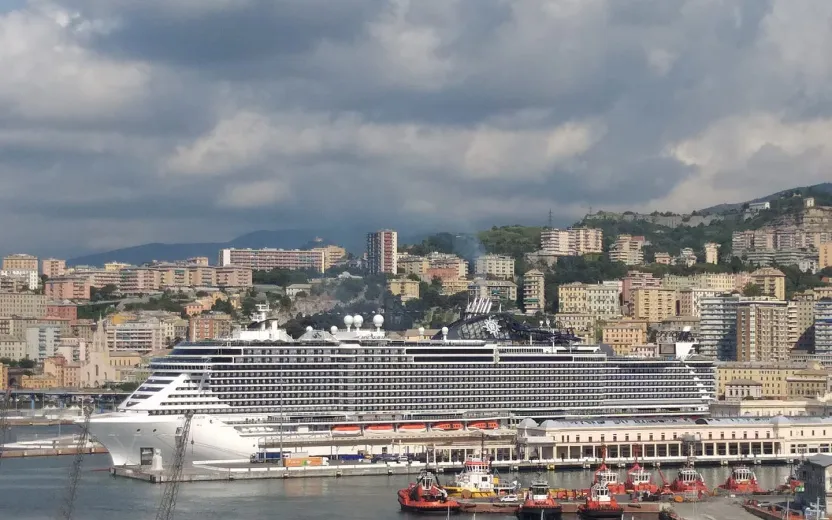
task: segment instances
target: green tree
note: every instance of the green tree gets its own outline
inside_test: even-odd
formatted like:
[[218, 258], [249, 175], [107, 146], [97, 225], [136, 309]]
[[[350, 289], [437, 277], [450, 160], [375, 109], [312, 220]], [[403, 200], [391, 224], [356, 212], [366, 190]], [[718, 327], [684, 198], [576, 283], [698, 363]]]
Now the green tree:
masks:
[[211, 309], [212, 311], [225, 313], [235, 317], [238, 315], [232, 304], [227, 300], [218, 299], [214, 303]]
[[761, 286], [753, 283], [749, 282], [743, 288], [742, 292], [744, 296], [749, 297], [757, 297], [763, 295], [763, 291]]
[[36, 364], [37, 363], [33, 360], [26, 358], [27, 359], [22, 359], [18, 361], [18, 367], [21, 368], [27, 369], [31, 369], [35, 368]]

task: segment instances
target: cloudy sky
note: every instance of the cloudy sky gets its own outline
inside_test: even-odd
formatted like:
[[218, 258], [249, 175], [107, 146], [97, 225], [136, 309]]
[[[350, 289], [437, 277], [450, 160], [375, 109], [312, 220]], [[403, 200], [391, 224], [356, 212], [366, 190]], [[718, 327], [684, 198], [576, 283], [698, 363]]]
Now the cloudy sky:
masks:
[[319, 227], [348, 222], [374, 227], [390, 223], [402, 229], [468, 229], [497, 224], [544, 222], [550, 207], [560, 222], [571, 222], [589, 209], [686, 210], [763, 195], [780, 189], [832, 180], [832, 2], [825, 0], [0, 0], [0, 243], [3, 249], [28, 250], [43, 254], [107, 249], [153, 241], [220, 241], [256, 229]]

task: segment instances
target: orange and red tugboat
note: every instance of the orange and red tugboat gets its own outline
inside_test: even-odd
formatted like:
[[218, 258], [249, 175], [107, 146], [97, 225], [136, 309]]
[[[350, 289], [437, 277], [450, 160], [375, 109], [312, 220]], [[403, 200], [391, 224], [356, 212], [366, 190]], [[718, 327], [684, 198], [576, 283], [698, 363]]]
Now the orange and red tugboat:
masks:
[[724, 484], [718, 485], [718, 489], [734, 493], [746, 494], [751, 493], [759, 493], [763, 491], [760, 487], [753, 471], [746, 466], [742, 465], [734, 467], [730, 475]]
[[623, 516], [623, 509], [611, 494], [608, 487], [600, 483], [596, 483], [591, 487], [589, 497], [587, 497], [586, 502], [578, 507], [578, 515], [581, 520], [621, 520]]
[[658, 485], [653, 481], [651, 473], [640, 466], [637, 461], [633, 465], [627, 472], [627, 479], [624, 484], [625, 493], [648, 493], [652, 495], [658, 493], [660, 489]]
[[455, 500], [448, 498], [448, 494], [441, 486], [435, 473], [431, 470], [423, 469], [420, 473], [416, 483], [411, 483], [409, 487], [398, 491], [398, 499], [402, 511], [426, 514], [455, 514], [459, 512], [461, 507], [460, 503]]
[[679, 470], [676, 478], [670, 484], [669, 488], [671, 492], [686, 494], [691, 493], [695, 493], [700, 496], [709, 494], [709, 490], [705, 484], [702, 476], [689, 463]]
[[525, 495], [525, 498], [517, 510], [516, 517], [520, 520], [561, 520], [562, 516], [562, 508], [552, 495], [549, 489], [548, 481], [542, 478], [537, 478], [531, 484]]
[[612, 494], [622, 494], [626, 493], [625, 486], [619, 480], [619, 476], [618, 472], [609, 469], [603, 461], [601, 465], [594, 475], [593, 484], [600, 484], [606, 486]]

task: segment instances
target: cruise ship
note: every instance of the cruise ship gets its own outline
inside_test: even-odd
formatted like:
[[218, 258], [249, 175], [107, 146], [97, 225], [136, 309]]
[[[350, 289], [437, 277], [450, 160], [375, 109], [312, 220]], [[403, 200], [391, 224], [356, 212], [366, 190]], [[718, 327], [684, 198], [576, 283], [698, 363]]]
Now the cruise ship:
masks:
[[[256, 322], [228, 339], [180, 343], [166, 356], [152, 361], [150, 377], [113, 412], [93, 416], [89, 432], [108, 449], [114, 465], [146, 464], [148, 454], [158, 453], [170, 461], [187, 412], [193, 412], [187, 457], [199, 461], [247, 459], [271, 441], [313, 436], [331, 437], [379, 432], [412, 432], [483, 427], [510, 427], [525, 418], [542, 420], [661, 416], [705, 417], [715, 393], [713, 362], [696, 355], [691, 343], [681, 346], [682, 354], [646, 359], [615, 356], [607, 346], [580, 344], [570, 332], [519, 323], [510, 314], [485, 312], [470, 313], [429, 338], [409, 341], [389, 337], [382, 328], [383, 316], [377, 315], [366, 329], [360, 316], [346, 316], [344, 329], [308, 330], [295, 340], [272, 321]], [[329, 455], [332, 448], [322, 448], [312, 455]]]

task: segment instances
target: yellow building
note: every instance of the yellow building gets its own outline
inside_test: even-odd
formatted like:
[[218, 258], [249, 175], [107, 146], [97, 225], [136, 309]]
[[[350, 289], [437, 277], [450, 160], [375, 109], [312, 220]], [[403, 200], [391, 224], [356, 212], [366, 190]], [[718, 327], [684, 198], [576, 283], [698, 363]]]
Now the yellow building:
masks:
[[787, 302], [778, 300], [755, 300], [751, 301], [741, 301], [737, 307], [736, 313], [736, 361], [787, 361], [790, 347], [788, 343], [789, 337], [788, 309]]
[[587, 285], [578, 282], [566, 284], [558, 286], [558, 309], [560, 313], [585, 313], [587, 309], [586, 303], [587, 295]]
[[450, 278], [441, 280], [442, 286], [440, 293], [445, 296], [449, 296], [468, 291], [468, 288], [471, 282], [468, 278], [458, 278], [454, 279]]
[[112, 272], [113, 271], [119, 271], [126, 268], [132, 267], [132, 265], [127, 263], [119, 262], [108, 262], [104, 264], [104, 270]]
[[51, 374], [43, 374], [39, 375], [22, 375], [19, 387], [22, 389], [40, 390], [47, 389], [51, 389], [60, 387], [57, 377]]
[[773, 297], [780, 300], [785, 300], [785, 274], [776, 268], [766, 267], [757, 270], [751, 273], [751, 282], [761, 288], [764, 295]]
[[622, 355], [628, 355], [634, 345], [640, 345], [647, 342], [647, 337], [648, 321], [643, 321], [625, 320], [608, 324], [602, 327], [602, 343], [610, 345], [617, 354]]
[[0, 390], [5, 390], [9, 385], [8, 369], [9, 367], [2, 363], [0, 363]]
[[402, 301], [406, 301], [412, 299], [416, 299], [420, 297], [419, 281], [413, 280], [406, 278], [396, 278], [388, 280], [388, 289], [393, 295], [397, 295], [401, 297]]
[[430, 268], [430, 263], [425, 257], [402, 254], [398, 256], [397, 265], [397, 270], [399, 275], [406, 275], [413, 274], [420, 277]]
[[672, 261], [672, 258], [669, 253], [665, 252], [656, 252], [654, 258], [654, 262], [658, 264], [671, 265]]
[[801, 398], [806, 397], [811, 398], [823, 396], [827, 394], [829, 386], [830, 375], [829, 371], [819, 367], [815, 368], [807, 368], [793, 374], [787, 378], [787, 390], [790, 398]]
[[827, 242], [829, 243], [822, 244], [818, 247], [819, 257], [818, 267], [822, 269], [828, 267], [832, 266], [832, 242]]
[[672, 289], [653, 287], [640, 288], [633, 291], [633, 318], [640, 320], [646, 320], [653, 323], [660, 322], [668, 318], [676, 315], [676, 291]]
[[731, 380], [746, 379], [762, 383], [762, 394], [764, 398], [786, 398], [789, 394], [788, 379], [798, 373], [808, 369], [819, 370], [822, 366], [818, 364], [807, 365], [802, 363], [752, 362], [723, 362], [717, 364], [716, 374], [717, 390], [717, 397], [725, 396], [725, 387]]
[[2, 269], [5, 271], [33, 271], [37, 272], [39, 268], [38, 258], [28, 254], [11, 254], [3, 258], [2, 265]]
[[596, 329], [600, 319], [596, 315], [589, 313], [557, 313], [555, 316], [555, 328], [562, 330], [569, 330], [579, 337], [586, 343], [592, 344], [596, 342]]

